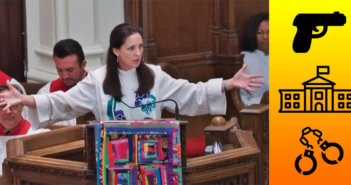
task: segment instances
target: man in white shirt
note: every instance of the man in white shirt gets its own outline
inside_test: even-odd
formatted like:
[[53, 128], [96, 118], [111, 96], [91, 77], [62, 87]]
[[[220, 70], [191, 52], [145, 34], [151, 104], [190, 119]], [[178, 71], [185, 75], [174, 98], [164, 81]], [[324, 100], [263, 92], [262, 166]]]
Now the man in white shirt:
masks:
[[[81, 45], [76, 41], [72, 39], [64, 39], [55, 44], [53, 51], [53, 56], [59, 78], [50, 82], [43, 87], [38, 91], [38, 94], [45, 94], [52, 93], [57, 91], [61, 91], [65, 92], [69, 90], [70, 88], [74, 86], [85, 77], [89, 74], [85, 70], [86, 62], [83, 50]], [[76, 125], [76, 119], [71, 119], [71, 120], [56, 122], [55, 125]]]

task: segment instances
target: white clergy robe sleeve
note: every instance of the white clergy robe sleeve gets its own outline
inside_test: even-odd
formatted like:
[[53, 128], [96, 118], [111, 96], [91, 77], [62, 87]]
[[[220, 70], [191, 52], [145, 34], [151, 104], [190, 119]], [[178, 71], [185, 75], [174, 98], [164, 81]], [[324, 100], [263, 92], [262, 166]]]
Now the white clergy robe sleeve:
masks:
[[[55, 121], [54, 125], [72, 125], [72, 126], [76, 125], [76, 120], [75, 118], [73, 119], [67, 120], [56, 122]], [[36, 94], [49, 94], [50, 92], [50, 88], [52, 81], [50, 81], [50, 82], [46, 84], [46, 85], [39, 89], [38, 93]]]
[[41, 88], [39, 89], [37, 94], [46, 94], [50, 93], [50, 88], [51, 82], [50, 82], [46, 84]]
[[31, 125], [34, 128], [40, 128], [44, 127], [49, 123], [65, 120], [71, 119], [92, 111], [96, 117], [97, 109], [96, 87], [92, 75], [88, 75], [88, 76], [74, 86], [65, 93], [61, 91], [58, 91], [50, 94], [40, 95], [33, 95], [36, 103], [36, 116], [38, 122], [33, 123], [40, 123], [40, 125], [36, 124]]
[[[161, 73], [162, 77], [160, 79], [161, 81], [159, 85], [160, 92], [159, 96], [162, 97], [158, 100], [170, 99], [174, 99], [178, 103], [179, 107], [179, 112], [180, 114], [192, 116], [197, 115], [207, 114], [209, 113], [213, 115], [216, 114], [220, 114], [222, 115], [226, 113], [226, 106], [227, 106], [225, 93], [222, 92], [222, 79], [212, 79], [205, 83], [201, 82], [196, 83], [190, 83], [186, 80], [182, 79], [174, 79], [166, 73], [162, 71]], [[168, 111], [174, 112], [175, 104], [168, 102], [163, 105]]]

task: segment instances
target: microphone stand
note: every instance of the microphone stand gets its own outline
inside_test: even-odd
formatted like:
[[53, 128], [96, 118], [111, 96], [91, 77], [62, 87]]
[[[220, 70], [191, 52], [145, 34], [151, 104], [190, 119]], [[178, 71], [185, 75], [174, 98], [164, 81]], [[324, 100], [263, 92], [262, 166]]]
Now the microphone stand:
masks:
[[179, 110], [178, 105], [176, 101], [172, 99], [163, 99], [165, 100], [160, 100], [158, 101], [145, 104], [144, 104], [137, 106], [130, 106], [121, 100], [119, 101], [122, 103], [126, 106], [132, 109], [137, 108], [144, 106], [146, 106], [156, 104], [158, 103], [170, 101], [174, 103], [175, 105], [175, 119], [179, 121], [180, 121], [179, 116]]

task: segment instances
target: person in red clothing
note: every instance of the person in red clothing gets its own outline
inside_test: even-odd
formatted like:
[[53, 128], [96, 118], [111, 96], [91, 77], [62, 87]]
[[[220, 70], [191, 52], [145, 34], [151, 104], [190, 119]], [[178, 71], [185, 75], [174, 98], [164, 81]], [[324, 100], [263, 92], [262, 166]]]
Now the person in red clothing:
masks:
[[12, 78], [2, 71], [0, 69], [0, 84], [5, 84], [8, 79], [11, 83], [12, 79]]
[[0, 69], [0, 85], [5, 84], [6, 84], [6, 81], [8, 81], [13, 85], [15, 85], [19, 87], [24, 94], [25, 94], [25, 91], [23, 87], [16, 79], [12, 78], [2, 71]]
[[[89, 74], [85, 71], [86, 62], [83, 50], [81, 45], [76, 41], [72, 39], [65, 39], [56, 43], [53, 50], [53, 56], [59, 78], [50, 82], [43, 87], [38, 91], [38, 94], [45, 94], [52, 93], [57, 91], [61, 91], [65, 92], [75, 85], [85, 77]], [[72, 119], [70, 120], [56, 122], [55, 125], [76, 125], [76, 119]]]
[[[17, 105], [15, 106], [11, 106], [10, 109], [4, 110], [3, 111], [3, 107], [0, 107], [0, 136], [6, 136], [25, 135], [30, 129], [30, 122], [23, 118], [22, 115], [23, 106], [21, 105]], [[9, 90], [6, 84], [4, 84], [0, 86], [0, 92]], [[0, 102], [4, 100], [0, 99]]]
[[[26, 92], [24, 88], [21, 84], [21, 83], [16, 80], [17, 79], [12, 78], [4, 72], [0, 70], [0, 85], [6, 84], [6, 81], [8, 81], [11, 83], [9, 84], [15, 85], [17, 89], [21, 89], [19, 90], [22, 94], [26, 94]], [[28, 108], [26, 107], [24, 107], [22, 111], [22, 114], [23, 118], [27, 119], [27, 120], [31, 121], [30, 117], [28, 113]]]
[[59, 78], [50, 82], [45, 86], [39, 90], [39, 94], [50, 93], [61, 90], [65, 92], [66, 91], [77, 84], [80, 81], [88, 74], [85, 70], [86, 62], [83, 50], [81, 45], [76, 41], [72, 39], [65, 39], [56, 43], [53, 49], [53, 56]]
[[[33, 130], [31, 127], [31, 123], [25, 119], [22, 115], [23, 110], [23, 106], [21, 105], [14, 105], [16, 106], [12, 106], [8, 109], [2, 109], [5, 107], [0, 107], [0, 175], [2, 175], [2, 166], [3, 162], [6, 157], [6, 152], [7, 150], [6, 145], [7, 141], [16, 138], [21, 137], [27, 135], [35, 134], [43, 132], [49, 131], [49, 129], [41, 129]], [[2, 84], [1, 86], [0, 84], [0, 92], [4, 92], [9, 90], [8, 86], [6, 84]], [[13, 84], [13, 88], [14, 86], [20, 93], [24, 93], [20, 90], [19, 86]], [[1, 97], [0, 102], [4, 101]]]

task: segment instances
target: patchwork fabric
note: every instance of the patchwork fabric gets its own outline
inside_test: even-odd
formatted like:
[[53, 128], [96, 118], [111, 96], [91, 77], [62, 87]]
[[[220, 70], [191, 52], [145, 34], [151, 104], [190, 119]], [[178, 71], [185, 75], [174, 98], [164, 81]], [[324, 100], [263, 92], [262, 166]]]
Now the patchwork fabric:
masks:
[[96, 154], [97, 178], [97, 184], [105, 185], [110, 184], [117, 185], [121, 184], [162, 185], [175, 185], [182, 184], [181, 158], [180, 141], [180, 130], [179, 121], [171, 120], [159, 120], [157, 121], [150, 120], [146, 121], [115, 121], [94, 123], [95, 133]]
[[137, 168], [134, 166], [125, 165], [123, 166], [108, 166], [106, 171], [108, 178], [108, 180], [109, 184], [124, 185], [131, 185], [138, 184], [137, 177], [138, 176], [137, 172]]

